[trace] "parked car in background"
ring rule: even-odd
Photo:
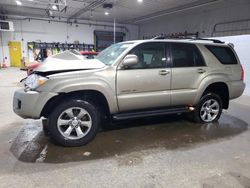
[[[195,122],[202,123],[212,123],[219,119],[223,109],[229,108],[229,100],[234,99],[242,95],[245,87],[243,80],[244,72],[237,56],[232,46],[217,40],[205,40],[201,39],[169,40],[156,39],[152,40],[145,40],[131,41],[114,44],[100,53],[95,59],[81,59],[73,53],[62,53],[48,59],[33,71],[24,82],[25,88],[15,92],[13,106],[15,113],[24,118],[38,119],[44,116],[48,121],[43,127],[47,127],[51,137],[55,142],[65,146],[81,146],[91,141],[95,136],[100,126],[106,121],[116,121],[128,119],[179,113],[189,113]]]
[[[98,54],[98,52],[92,51],[80,51],[80,54],[87,58],[88,59],[94,59]]]
[[[30,63],[26,65],[24,69],[27,71],[27,75],[30,75],[33,71],[33,70],[39,66],[40,64],[41,63],[36,61],[31,63]]]

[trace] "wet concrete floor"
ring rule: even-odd
[[[111,126],[109,130],[105,130],[97,134],[96,138],[90,143],[85,146],[74,148],[68,148],[55,145],[50,139],[43,134],[40,121],[32,121],[22,128],[12,145],[10,150],[18,160],[25,162],[63,163],[67,162],[82,161],[97,159],[101,159],[109,157],[114,157],[121,158],[120,165],[140,162],[140,156],[134,156],[127,159],[123,159],[122,155],[139,151],[146,151],[153,148],[165,148],[166,150],[183,149],[210,142],[215,142],[219,139],[227,139],[237,135],[247,130],[249,125],[245,122],[235,117],[223,114],[219,122],[211,124],[196,124],[191,122],[180,116],[158,117],[121,122]]]
[[[132,121],[126,121],[113,125],[108,129],[101,131],[91,143],[85,146],[76,148],[67,148],[56,145],[42,133],[41,121],[25,120],[14,114],[12,110],[12,99],[14,91],[21,86],[16,83],[27,74],[14,68],[0,69],[0,183],[0,187],[20,188],[39,187],[71,187],[102,188],[106,187],[147,188],[179,187],[186,188],[250,188],[250,132],[249,128],[250,120],[250,97],[245,95],[236,100],[230,102],[230,110],[225,110],[219,122],[214,124],[207,124],[203,125],[195,124],[179,116],[171,116],[150,118]]]

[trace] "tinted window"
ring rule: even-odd
[[[213,46],[207,46],[209,45],[205,46],[212,52],[219,61],[223,64],[238,64],[237,60],[234,54],[230,48],[229,47]]]
[[[173,66],[176,67],[188,67],[201,66],[205,66],[205,64],[200,52],[196,46],[192,44],[176,43],[171,43],[172,49]]]
[[[137,65],[131,67],[129,67],[134,69],[139,68],[137,69],[144,68],[161,68],[166,67],[166,59],[165,54],[164,43],[160,43],[154,42],[152,43],[148,43],[142,44],[134,48],[129,54],[134,54],[138,56],[139,62]]]

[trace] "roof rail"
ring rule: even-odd
[[[199,40],[210,41],[214,43],[224,44],[225,42],[222,41],[217,39],[202,38],[196,37],[187,37],[183,36],[179,37],[170,37],[168,38],[164,36],[160,35],[161,36],[157,36],[151,39],[154,40],[169,39],[186,39],[195,40]]]
[[[158,36],[157,36],[153,38],[151,39],[153,40],[155,40],[160,39],[158,40],[162,39],[166,39],[167,38],[161,35],[160,35]]]
[[[211,41],[215,43],[223,44],[226,43],[222,41],[217,39],[201,38],[192,38],[192,40],[200,40]]]

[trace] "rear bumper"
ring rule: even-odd
[[[15,92],[13,100],[13,111],[18,115],[23,118],[39,119],[43,108],[48,101],[48,100],[57,95],[56,93],[41,92],[31,91],[26,92],[23,90],[19,90]]]
[[[240,97],[243,93],[245,89],[246,86],[244,82],[242,81],[234,81],[232,82],[231,82],[230,97],[230,99],[234,99]]]

